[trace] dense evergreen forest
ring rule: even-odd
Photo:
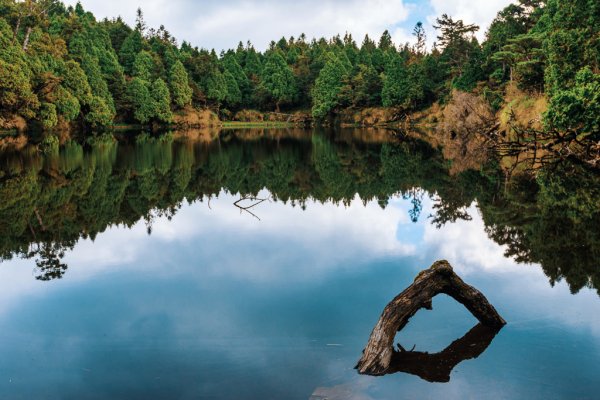
[[[500,11],[486,33],[484,42],[480,44],[473,34],[480,29],[444,14],[437,19],[436,32],[425,32],[422,23],[417,23],[414,30],[415,44],[394,44],[388,31],[376,40],[367,36],[359,42],[350,35],[309,40],[304,34],[271,42],[266,52],[258,52],[251,43],[240,43],[236,49],[220,52],[198,48],[187,42],[179,44],[163,25],[156,30],[147,26],[139,9],[135,27],[128,26],[121,18],[98,20],[80,4],[69,8],[58,0],[0,0],[0,116],[4,121],[20,117],[31,125],[49,129],[70,121],[92,130],[116,123],[170,123],[174,114],[188,107],[209,108],[225,118],[242,109],[271,110],[310,110],[315,120],[322,120],[341,110],[371,107],[392,107],[407,113],[424,109],[435,103],[445,105],[455,91],[473,92],[496,111],[503,106],[507,88],[517,86],[522,92],[545,96],[549,101],[542,122],[543,129],[597,141],[600,134],[600,4],[595,0],[519,0]],[[426,45],[426,35],[436,35],[436,44],[429,50]]]

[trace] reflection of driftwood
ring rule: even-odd
[[[233,204],[240,209],[240,213],[243,213],[244,211],[248,213],[260,221],[260,218],[255,214],[251,211],[251,209],[268,200],[270,198],[266,198],[262,199],[254,197],[248,196],[243,196]],[[254,202],[248,206],[245,206],[241,204],[245,201],[249,201]]]
[[[369,341],[356,367],[361,374],[378,375],[385,374],[390,367],[392,357],[394,353],[393,344],[396,332],[401,330],[415,313],[423,308],[432,310],[432,298],[441,293],[447,294],[465,306],[483,325],[499,328],[506,324],[504,320],[487,300],[481,292],[463,282],[461,278],[457,276],[447,261],[438,261],[429,269],[419,273],[412,285],[405,290],[388,304],[371,334]]]
[[[476,358],[484,352],[498,333],[500,328],[494,327],[489,327],[479,323],[460,339],[456,340],[440,353],[430,354],[426,352],[401,351],[393,353],[390,365],[384,374],[390,374],[401,372],[412,374],[430,382],[449,382],[450,378],[450,374],[456,365],[465,360]]]

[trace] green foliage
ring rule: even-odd
[[[252,86],[251,82],[247,76],[245,72],[237,60],[237,56],[233,56],[229,55],[231,56],[226,56],[223,60],[224,69],[232,75],[235,80],[241,96],[241,101],[242,103],[250,105],[252,100]]]
[[[79,100],[70,92],[61,86],[59,86],[56,91],[55,96],[54,103],[56,107],[57,112],[62,116],[68,121],[72,121],[76,119],[79,115],[81,109]]]
[[[560,130],[574,130],[578,133],[589,135],[595,140],[599,137],[600,119],[599,75],[600,65],[600,8],[597,2],[581,0],[548,0],[545,14],[541,20],[545,29],[544,52],[547,59],[545,78],[547,90],[550,96],[550,103],[545,122],[547,126]]]
[[[546,116],[546,123],[552,128],[564,131],[571,131],[580,134],[591,135],[591,139],[597,140],[600,136],[600,74],[593,73],[589,67],[585,67],[576,74],[574,86],[565,90],[557,90],[551,100]]]
[[[575,83],[575,75],[583,68],[587,66],[596,71],[600,68],[600,48],[598,36],[600,32],[600,18],[599,5],[594,0],[548,0],[544,16],[541,21],[545,23],[546,38],[544,42],[544,50],[548,60],[546,74],[546,82],[550,93],[557,89],[567,88]]]
[[[224,76],[225,81],[226,85],[226,90],[227,94],[225,100],[228,106],[234,108],[240,105],[242,98],[242,93],[238,85],[237,81],[230,71],[225,71]]]
[[[140,32],[137,30],[133,30],[127,37],[122,44],[120,48],[119,57],[120,62],[124,69],[125,73],[129,75],[133,75],[133,70],[136,57],[139,54],[143,47],[143,39]]]
[[[171,68],[169,72],[169,85],[173,101],[173,102],[177,107],[182,108],[192,103],[192,90],[189,85],[188,80],[188,75],[183,65],[180,61],[176,61]]]
[[[386,71],[383,81],[382,98],[383,104],[386,107],[390,107],[399,105],[403,105],[406,101],[408,94],[407,86],[408,74],[406,69],[404,60],[400,57],[395,57],[386,70]]]
[[[346,65],[337,55],[330,53],[327,57],[327,61],[320,73],[316,81],[312,92],[313,102],[312,114],[314,118],[320,119],[324,118],[332,112],[339,104],[340,100],[339,96],[343,86],[343,82],[349,72]]]
[[[352,88],[351,89],[352,99],[351,101],[353,105],[367,107],[377,106],[381,104],[381,98],[383,83],[380,75],[375,68],[369,65],[361,64],[358,67],[358,71],[351,79]]]
[[[52,128],[57,125],[58,121],[57,110],[55,105],[50,103],[42,102],[39,112],[39,117],[41,124],[42,122],[43,127],[47,129]]]
[[[226,99],[227,95],[227,82],[226,82],[222,72],[218,69],[214,69],[209,76],[207,80],[206,89],[206,98],[214,102],[219,106]]]
[[[87,128],[99,129],[117,121],[149,123],[169,122],[171,109],[181,109],[192,105],[218,109],[224,105],[231,111],[247,108],[263,111],[275,109],[310,109],[317,120],[346,108],[375,107],[399,107],[404,112],[422,110],[437,101],[443,105],[453,89],[484,95],[496,110],[501,107],[508,83],[515,83],[521,90],[546,94],[550,104],[545,123],[547,129],[573,132],[577,136],[594,136],[598,129],[596,85],[600,64],[600,8],[596,0],[517,0],[500,11],[488,29],[485,40],[481,45],[474,36],[479,27],[445,14],[436,20],[437,42],[428,53],[424,25],[418,22],[413,32],[415,43],[398,46],[386,30],[376,42],[367,35],[359,46],[350,34],[308,41],[305,35],[273,41],[266,52],[258,52],[249,41],[219,55],[213,50],[199,49],[184,41],[180,46],[163,25],[156,29],[147,26],[140,9],[133,27],[128,26],[121,18],[99,21],[80,4],[68,8],[59,1],[34,1],[0,0],[0,116],[5,119],[20,116],[44,128],[54,127],[59,120],[74,121]],[[160,82],[167,83],[168,94]]]
[[[510,72],[510,81],[516,81],[521,89],[541,88],[544,82],[544,68],[545,56],[542,50],[542,36],[539,34],[527,33],[508,39],[507,44],[503,46],[501,50],[495,53],[491,57],[492,61],[500,63],[504,66],[509,68]]]
[[[89,109],[85,117],[85,121],[93,128],[99,128],[108,126],[112,124],[114,116],[114,114],[111,108],[105,101],[102,97],[96,96],[92,96],[90,102],[88,106]]]
[[[150,92],[151,97],[153,103],[154,113],[153,117],[160,122],[165,123],[170,123],[172,120],[172,115],[170,107],[171,101],[169,90],[166,83],[162,79],[158,78],[152,85]]]
[[[262,79],[261,83],[272,98],[275,103],[278,111],[281,104],[292,102],[296,94],[296,89],[295,78],[292,71],[281,54],[277,51],[273,51],[267,55],[262,74]]]
[[[128,85],[128,96],[133,106],[134,116],[137,121],[143,124],[147,123],[155,116],[155,110],[153,102],[153,98],[150,93],[148,82],[136,77],[131,80]]]
[[[89,105],[92,99],[92,90],[89,84],[88,79],[80,64],[72,60],[67,60],[64,64],[59,73],[63,80],[62,85],[73,94],[82,105]]]
[[[135,56],[135,58],[132,69],[132,76],[140,79],[146,81],[150,81],[152,78],[154,69],[154,61],[152,55],[148,52],[143,50]]]
[[[384,208],[392,196],[400,195],[412,204],[410,219],[429,219],[421,213],[423,193],[435,194],[432,206],[431,223],[440,224],[470,218],[467,208],[476,201],[488,235],[505,249],[506,255],[521,263],[540,264],[552,283],[564,279],[574,293],[585,287],[600,289],[600,276],[597,266],[600,248],[600,208],[597,200],[600,194],[597,176],[578,165],[565,163],[538,171],[536,179],[522,178],[505,183],[503,173],[491,167],[452,175],[441,153],[422,142],[408,138],[383,144],[372,144],[332,140],[318,131],[308,132],[306,139],[297,139],[297,132],[285,140],[223,141],[217,146],[207,146],[200,155],[189,143],[176,141],[169,134],[158,137],[149,134],[141,135],[133,142],[119,143],[106,136],[93,137],[85,148],[72,142],[59,151],[57,137],[47,136],[48,156],[20,154],[4,157],[0,166],[1,183],[0,188],[0,259],[16,257],[35,258],[44,269],[39,279],[59,277],[64,270],[61,255],[82,238],[94,238],[109,226],[117,225],[132,226],[143,218],[151,227],[152,215],[173,216],[184,199],[193,202],[215,196],[224,191],[251,196],[266,188],[276,200],[306,207],[313,201],[348,204],[359,196],[364,201],[376,201]],[[52,174],[42,167],[51,161]],[[37,214],[43,218],[44,227],[40,226]]]
[[[33,92],[29,79],[26,73],[26,69],[21,68],[18,63],[9,63],[0,58],[0,113],[9,112],[17,113],[26,118],[31,118],[35,115],[35,111],[39,106],[39,102],[37,97]]]
[[[460,68],[452,82],[452,86],[457,89],[467,92],[473,91],[477,83],[485,78],[482,67],[483,60],[481,48],[479,46],[476,41],[472,41],[470,46],[468,59],[465,62]]]

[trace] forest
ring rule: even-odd
[[[257,51],[251,42],[239,43],[237,48],[218,53],[214,50],[200,49],[187,42],[179,43],[163,25],[157,29],[148,27],[139,8],[135,26],[129,26],[120,18],[98,20],[79,3],[71,8],[56,0],[0,0],[0,125],[9,126],[15,118],[28,126],[48,130],[71,124],[93,133],[117,123],[169,124],[175,114],[191,107],[212,110],[225,120],[243,109],[276,111],[307,110],[318,123],[343,110],[386,106],[405,114],[426,109],[434,104],[446,105],[457,92],[473,93],[495,112],[505,106],[507,91],[511,88],[546,99],[547,105],[540,122],[541,130],[595,143],[600,137],[600,4],[594,0],[519,0],[499,12],[480,43],[473,34],[481,28],[443,14],[437,20],[434,32],[426,32],[419,21],[414,28],[414,44],[394,44],[387,30],[378,38],[357,39],[348,34],[331,38],[308,39],[304,34],[271,42],[265,52]],[[435,45],[428,49],[426,35],[436,35]]]

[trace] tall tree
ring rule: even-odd
[[[423,26],[422,22],[418,21],[413,31],[413,35],[415,38],[416,42],[414,46],[414,52],[418,55],[425,55],[426,51],[426,41],[427,39],[425,30]]]
[[[159,78],[154,81],[151,87],[150,94],[152,102],[153,114],[153,118],[159,122],[164,123],[170,123],[172,120],[172,113],[170,108],[171,100],[169,90],[167,84],[161,79]]]
[[[314,118],[321,119],[326,117],[337,108],[340,102],[340,95],[344,82],[347,77],[349,72],[345,63],[335,54],[329,53],[327,57],[327,61],[320,73],[316,81],[312,93],[313,101],[312,114]]]
[[[278,113],[280,110],[280,105],[291,102],[296,94],[296,87],[295,78],[292,71],[279,51],[272,51],[267,56],[262,74],[261,83],[272,98]]]
[[[169,85],[172,96],[173,103],[178,107],[181,108],[191,104],[192,98],[192,90],[189,85],[189,80],[187,72],[182,64],[179,60],[174,63],[169,72]]]
[[[137,30],[133,30],[127,37],[120,48],[119,57],[120,62],[124,69],[125,73],[129,75],[133,75],[133,67],[137,54],[142,50],[143,46],[143,39],[141,33]]]

